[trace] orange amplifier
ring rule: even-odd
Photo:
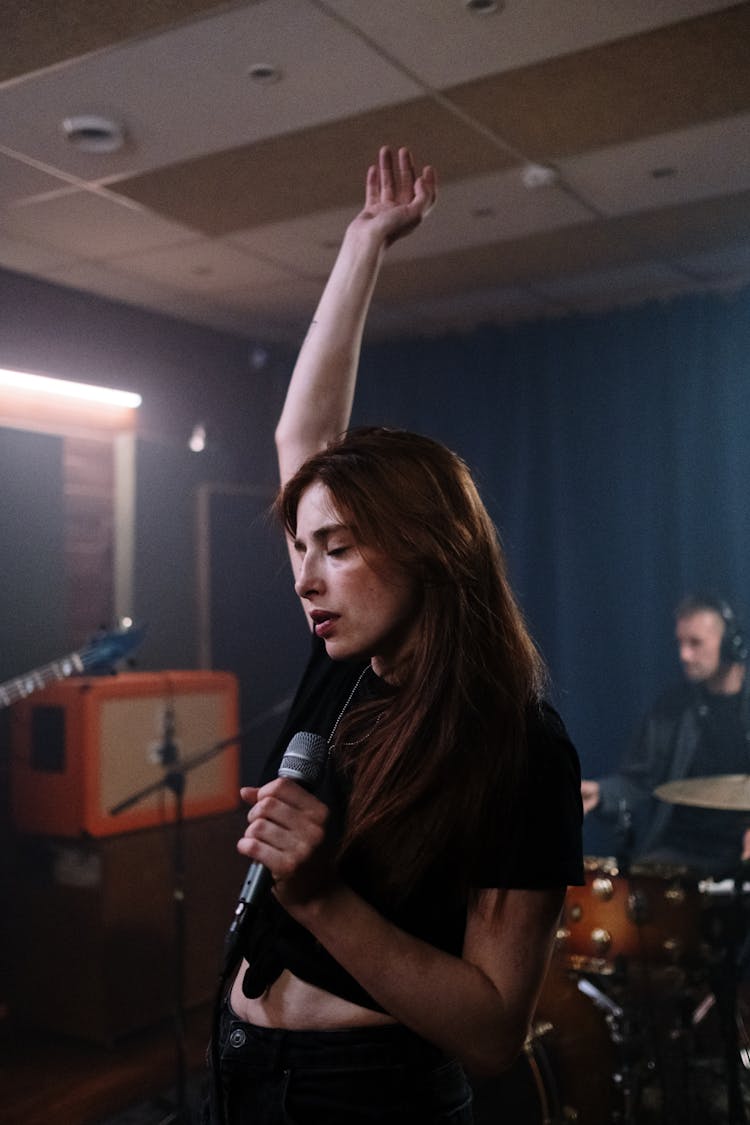
[[[175,791],[158,785],[170,772],[179,779],[179,766],[198,763],[183,772],[183,816],[196,817],[236,808],[239,804],[239,746],[231,745],[212,756],[206,752],[238,732],[238,686],[234,674],[209,671],[163,671],[118,674],[114,676],[70,678],[37,692],[13,706],[11,718],[11,757],[12,809],[15,826],[23,832],[70,837],[85,835],[101,837],[175,821],[176,809]],[[145,789],[149,794],[116,815],[111,811]]]

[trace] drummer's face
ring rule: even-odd
[[[703,683],[716,675],[721,666],[720,655],[721,643],[725,627],[724,621],[717,612],[708,609],[697,611],[679,619],[676,626],[676,638],[678,646],[679,657],[685,677],[690,683]]]

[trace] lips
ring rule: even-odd
[[[323,610],[312,610],[310,615],[316,635],[322,639],[331,632],[339,615]]]

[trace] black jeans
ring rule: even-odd
[[[226,1005],[222,1017],[219,1046],[220,1072],[226,1125],[372,1125],[386,1122],[390,1125],[472,1125],[471,1090],[460,1064],[400,1025],[333,1031],[290,1031],[261,1028],[240,1021]]]

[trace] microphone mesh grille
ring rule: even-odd
[[[298,732],[291,739],[284,754],[278,772],[278,776],[289,778],[307,787],[315,785],[322,774],[328,751],[327,742],[322,736],[309,732]]]

